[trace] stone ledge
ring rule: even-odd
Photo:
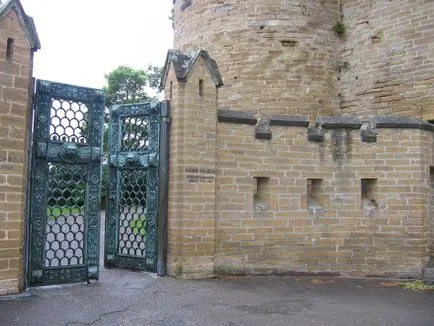
[[[434,125],[417,118],[398,116],[378,116],[367,119],[372,123],[373,128],[382,129],[417,129],[429,131],[434,131]],[[362,126],[362,121],[359,117],[345,116],[321,116],[316,119],[314,128],[321,129],[360,129]],[[225,122],[243,124],[256,125],[258,119],[251,112],[221,109],[218,112],[218,122]],[[270,121],[270,126],[305,127],[309,127],[309,119],[305,116],[283,115],[273,115],[269,117]],[[362,130],[366,142],[375,142],[374,134],[370,134]]]
[[[309,125],[309,121],[307,117],[305,116],[294,116],[278,115],[274,115],[269,117],[270,119],[270,125],[283,126],[289,126],[308,127]]]
[[[418,129],[430,131],[434,131],[434,125],[424,121],[416,118],[397,116],[377,116],[370,119],[375,123],[375,127],[378,128],[402,129]]]
[[[251,113],[242,111],[228,110],[218,110],[218,121],[221,122],[225,122],[243,124],[256,125],[257,121],[256,117]]]
[[[359,129],[362,125],[361,119],[357,117],[345,116],[321,116],[317,118],[316,122],[316,126],[326,129]]]

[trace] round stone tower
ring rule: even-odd
[[[175,0],[174,25],[174,46],[176,50],[186,51],[202,49],[208,51],[211,57],[215,59],[224,80],[224,84],[219,93],[219,108],[246,111],[264,114],[284,114],[307,115],[313,118],[319,115],[334,115],[339,105],[337,82],[339,66],[340,39],[333,30],[340,14],[338,0]]]

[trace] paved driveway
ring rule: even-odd
[[[158,279],[152,275],[121,270],[102,270],[100,282],[56,287],[32,289],[27,297],[0,302],[0,325],[177,325],[325,325],[434,325],[434,293],[417,293],[404,290],[397,286],[386,286],[381,280],[360,280],[352,279],[264,276],[206,280],[202,281],[183,281],[167,277]]]

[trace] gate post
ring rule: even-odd
[[[170,150],[168,228],[168,245],[167,262],[168,274],[183,278],[199,278],[210,277],[214,276],[215,252],[216,194],[215,176],[216,158],[217,104],[218,87],[223,85],[216,64],[205,51],[200,51],[191,56],[175,51],[170,51],[167,58],[162,85],[165,91],[165,99],[171,101],[172,118],[170,138]]]
[[[160,147],[159,179],[159,205],[158,210],[159,214],[158,223],[158,242],[157,273],[160,277],[166,275],[167,271],[166,265],[167,263],[167,217],[168,203],[169,161],[170,120],[170,101],[163,101],[161,107]]]
[[[18,0],[13,0],[3,4],[0,9],[0,295],[14,294],[22,290],[25,286],[23,255],[25,244],[26,199],[28,166],[28,150],[32,112],[31,106],[32,86],[33,54],[40,46],[33,20],[27,16]]]

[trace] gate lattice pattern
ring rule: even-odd
[[[112,108],[110,115],[110,129],[109,142],[110,146],[109,169],[109,195],[108,212],[106,220],[106,249],[105,264],[109,266],[155,271],[157,266],[157,224],[158,202],[158,176],[160,141],[160,126],[161,102],[156,102],[127,105],[122,105]]]
[[[46,232],[45,261],[45,267],[52,267],[74,265],[79,265],[84,263],[84,258],[83,254],[84,246],[84,214],[86,195],[86,182],[85,177],[87,174],[86,166],[82,165],[71,165],[51,164],[50,162],[48,177],[48,202]]]
[[[103,128],[104,98],[102,90],[98,90],[38,80],[35,97],[35,115],[33,140],[29,229],[30,237],[29,243],[28,278],[30,285],[38,285],[84,281],[91,279],[98,279],[99,271],[99,216],[102,132]]]
[[[120,205],[119,250],[120,254],[143,257],[145,256],[146,232],[147,219],[146,218],[146,170],[138,170],[134,171],[121,171],[121,180]]]

